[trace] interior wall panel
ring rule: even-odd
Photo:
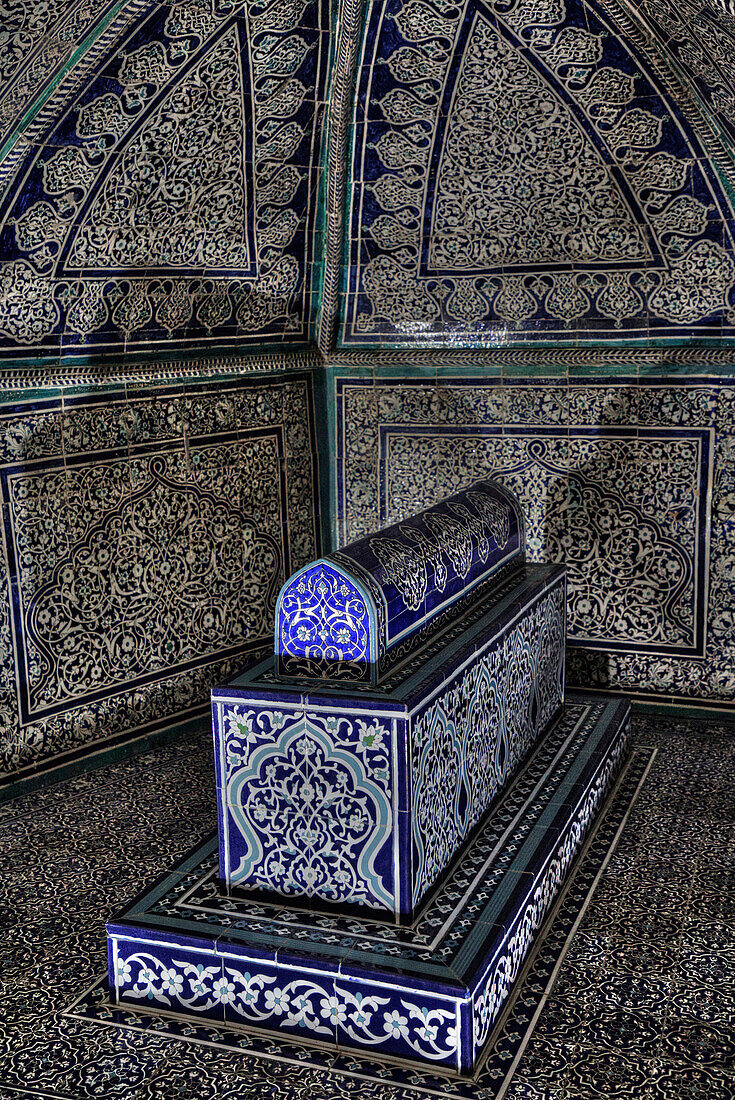
[[[337,449],[336,484],[338,542],[345,543],[485,477],[496,477],[518,494],[524,507],[530,560],[564,562],[568,569],[567,629],[570,683],[578,686],[608,688],[655,700],[702,701],[731,707],[735,698],[735,498],[735,388],[710,379],[484,379],[480,377],[358,377],[342,374],[335,376]]]

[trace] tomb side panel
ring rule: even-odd
[[[440,876],[495,798],[513,776],[522,760],[559,712],[563,702],[564,680],[564,581],[561,577],[551,588],[524,607],[469,660],[414,714],[411,727],[413,899],[414,906]]]
[[[220,700],[215,706],[215,755],[217,759],[222,878],[239,889],[297,900],[393,912],[399,907],[400,859],[397,829],[405,782],[405,764],[402,760],[402,723],[393,716],[377,717],[365,708],[363,699],[355,708],[315,707],[282,704],[274,691],[269,699]]]

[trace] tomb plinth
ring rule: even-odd
[[[539,930],[618,773],[628,743],[629,703],[564,693],[565,569],[526,563],[521,509],[511,493],[488,481],[299,570],[284,586],[277,601],[274,655],[211,693],[218,808],[218,836],[108,924],[111,984],[116,1000],[234,1023],[441,1067],[451,1073],[472,1074]]]

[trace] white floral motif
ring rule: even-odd
[[[316,1036],[334,1037],[336,1026],[357,1047],[378,1046],[391,1041],[405,1044],[405,1053],[416,1052],[425,1060],[456,1062],[458,1040],[455,1009],[432,1003],[420,1005],[412,1001],[398,1001],[396,1007],[389,1007],[392,998],[346,988],[335,993],[315,980],[295,979],[274,988],[275,977],[258,974],[244,974],[226,965],[226,977],[236,990],[231,1006],[242,1018],[268,1027],[271,1020],[274,1026],[303,1030]]]
[[[226,978],[219,978],[214,982],[213,989],[215,997],[218,1002],[226,1005],[232,1003],[235,999],[235,988],[234,983],[230,981]]]
[[[392,1010],[394,1011],[384,1013],[383,1019],[385,1032],[392,1038],[396,1038],[401,1037],[405,1038],[408,1036],[407,1017],[401,1014],[399,1010]]]
[[[383,739],[385,730],[375,722],[369,724],[358,718],[356,722],[358,738],[356,748],[357,752],[365,756],[369,753],[380,751],[383,747]]]
[[[296,713],[285,723],[279,738],[267,737],[267,710],[257,718],[257,726],[264,734],[257,746],[236,754],[228,771],[227,793],[231,859],[230,880],[242,887],[264,889],[287,895],[294,893],[393,909],[393,884],[376,871],[376,859],[387,839],[386,830],[392,815],[389,793],[389,728],[381,723],[343,719],[332,734],[323,716]]]
[[[276,988],[272,990],[269,989],[265,991],[265,1007],[274,1013],[274,1015],[282,1015],[289,1010],[290,1004],[290,996],[281,988]]]
[[[183,991],[183,976],[178,973],[175,969],[169,968],[164,968],[161,978],[161,986],[164,992],[174,998]]]
[[[321,1002],[321,1016],[336,1025],[341,1024],[346,1018],[346,1006],[340,1002],[339,997],[332,996],[327,998],[323,998]]]
[[[277,633],[279,649],[279,668],[286,674],[303,672],[340,678],[358,673],[376,656],[370,651],[370,629],[368,611],[363,594],[331,565],[321,564],[300,575],[288,585],[279,600],[277,611]]]
[[[150,953],[132,953],[126,957],[118,956],[116,990],[123,999],[139,999],[154,1000],[170,1007],[176,1005],[196,1011],[206,1011],[227,997],[227,985],[219,976],[221,967],[173,959],[171,965],[166,965]]]
[[[432,884],[503,785],[562,704],[564,656],[564,588],[560,584],[533,606],[500,643],[481,656],[426,709],[417,715],[412,730],[413,775],[412,831],[418,855],[414,881],[414,905]]]
[[[118,958],[116,970],[118,982],[122,985],[125,985],[129,983],[131,979],[131,966],[129,962],[121,958]]]

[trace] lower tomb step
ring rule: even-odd
[[[110,992],[117,1003],[290,1035],[299,1039],[425,1064],[466,1075],[473,1073],[537,934],[622,767],[629,740],[629,702],[569,691],[562,717],[540,744],[411,926],[403,927],[348,915],[259,902],[229,894],[218,877],[217,837],[213,835],[120,912],[107,924]]]

